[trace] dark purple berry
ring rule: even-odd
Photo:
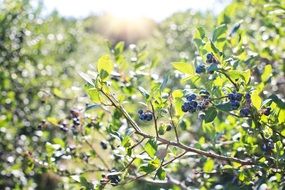
[[[239,101],[233,100],[235,101],[231,101],[230,103],[232,108],[232,110],[234,110],[238,109],[240,105]]]
[[[234,101],[235,99],[235,94],[231,93],[229,95],[228,93],[228,98],[230,101]]]
[[[146,119],[147,121],[151,121],[153,116],[151,112],[144,113],[146,114]]]
[[[190,107],[190,106],[189,102],[185,102],[182,106],[181,108],[183,112],[185,112],[189,111]]]
[[[196,99],[196,95],[194,94],[190,94],[192,95],[187,95],[186,97],[187,101],[191,101]]]
[[[198,74],[202,73],[206,71],[205,66],[206,65],[201,64],[197,66],[196,69],[196,73]]]
[[[213,58],[213,54],[212,53],[208,53],[206,57],[208,61],[209,60],[212,60]]]
[[[196,101],[192,101],[188,103],[191,105],[189,106],[196,108],[197,108],[198,103]]]
[[[241,101],[242,99],[242,94],[241,93],[237,93],[235,94],[235,98],[237,101]]]
[[[143,112],[143,110],[141,108],[139,111],[138,109],[138,114],[140,114],[140,116]]]
[[[105,150],[107,149],[107,144],[105,142],[101,141],[100,144],[101,148]]]
[[[269,107],[267,107],[263,112],[264,115],[269,116],[271,112],[271,108]]]
[[[248,108],[242,108],[240,111],[240,116],[243,117],[247,117],[250,113],[250,109]]]
[[[248,93],[245,94],[245,99],[248,100],[252,99],[251,98],[251,95]]]
[[[170,131],[172,128],[173,127],[169,124],[170,125],[167,125],[166,131]]]

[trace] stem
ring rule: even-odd
[[[178,134],[177,127],[174,122],[173,120],[172,111],[172,106],[173,108],[172,102],[172,98],[171,96],[170,103],[170,108],[168,109],[171,121],[171,123],[174,128],[176,139],[177,143],[181,143],[180,142]]]
[[[170,160],[170,161],[167,162],[162,165],[163,167],[166,166],[171,163],[177,159],[181,158],[183,156],[188,152],[186,151],[184,151],[184,152]]]
[[[182,149],[188,152],[192,152],[203,156],[208,157],[219,160],[224,161],[235,162],[239,163],[243,165],[256,165],[250,160],[245,160],[233,157],[229,157],[221,155],[211,152],[209,152],[195,148],[188,146],[184,145],[184,144],[172,141],[167,140],[160,137],[158,137],[155,139],[163,144],[168,144]],[[145,138],[155,138],[154,136],[147,134],[141,131],[139,127],[136,123],[130,116],[123,107],[124,106],[118,105],[116,105],[114,101],[116,101],[111,99],[108,94],[101,90],[101,91],[112,103],[115,107],[121,111],[126,119],[135,130],[138,135],[140,135]]]
[[[110,169],[108,165],[102,157],[98,154],[96,150],[92,145],[86,138],[85,141],[90,148],[94,151],[99,159],[104,165],[108,170]]]
[[[152,114],[154,119],[154,123],[155,127],[156,137],[159,137],[158,130],[157,119],[155,114],[155,110],[153,105],[151,101],[150,100],[150,104],[152,109]]]
[[[237,91],[239,90],[239,88],[237,84],[233,81],[227,73],[221,70],[218,70],[216,71],[222,74],[233,84]]]

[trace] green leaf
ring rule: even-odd
[[[144,148],[144,149],[147,153],[149,156],[153,158],[155,156],[157,149],[157,144],[155,139],[153,138],[151,139],[149,139]]]
[[[209,158],[208,158],[203,167],[203,171],[207,173],[211,172],[214,168],[214,160],[213,160]]]
[[[115,53],[114,51],[115,55],[116,56],[117,56],[123,52],[125,43],[122,41],[118,43],[117,43],[114,49]]]
[[[212,41],[214,42],[220,37],[224,34],[225,37],[225,35],[227,30],[227,26],[224,24],[223,24],[219,26],[215,28],[215,29],[212,36]]]
[[[85,187],[86,189],[87,190],[93,190],[94,189],[94,185],[92,183],[88,182],[86,178],[82,176],[80,176],[80,182],[81,186]]]
[[[173,62],[172,65],[175,69],[185,74],[191,75],[195,75],[195,71],[194,67],[191,63],[181,62]]]
[[[216,108],[222,111],[227,111],[227,112],[232,110],[231,104],[229,103],[224,103],[222,104],[216,105]]]
[[[88,75],[82,72],[79,72],[79,74],[84,80],[90,84],[90,85],[95,86],[95,85],[92,80],[92,78]]]
[[[205,119],[204,117],[205,123],[207,123],[212,122],[215,118],[217,115],[217,113],[216,108],[212,107],[208,108],[205,112]]]
[[[207,72],[217,71],[218,69],[218,68],[217,64],[212,64],[207,68]]]
[[[109,55],[104,55],[100,57],[97,63],[97,68],[98,72],[100,75],[101,79],[105,79],[112,71],[114,66],[111,59]]]
[[[169,74],[165,74],[167,75],[164,75],[163,80],[160,86],[160,91],[162,92],[165,88],[167,84],[169,76]]]
[[[160,180],[164,180],[166,177],[166,173],[164,169],[163,168],[159,168],[157,171],[157,175]]]
[[[151,96],[149,94],[143,87],[139,86],[138,89],[145,98],[147,99]]]
[[[121,143],[123,147],[125,147],[126,148],[131,146],[130,139],[130,137],[129,136],[125,136],[123,139],[122,143]]]
[[[270,98],[267,99],[271,99],[274,103],[275,102],[279,108],[285,109],[285,102],[277,96],[274,94],[268,97]]]
[[[268,65],[265,66],[263,73],[261,76],[262,83],[263,82],[265,82],[271,77],[272,73],[272,66],[268,64]]]

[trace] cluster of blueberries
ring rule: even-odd
[[[197,111],[198,110],[205,110],[209,103],[209,92],[208,92],[205,90],[201,90],[200,93],[199,93],[202,98],[201,97],[201,101],[197,101],[197,96],[194,94],[190,94],[186,96],[186,102],[184,102],[181,108],[182,111],[184,112],[188,112],[193,113]]]
[[[217,64],[218,62],[212,53],[208,53],[206,56],[206,63],[213,64]],[[206,70],[206,66],[203,64],[199,64],[198,66],[197,64],[196,70],[195,70],[197,74],[204,73]]]
[[[153,117],[153,115],[151,111],[145,111],[144,113],[144,111],[140,109],[138,112],[140,120],[145,121],[151,121]]]
[[[100,183],[105,185],[105,183],[106,185],[109,181],[112,186],[117,186],[121,180],[120,181],[119,173],[117,171],[113,169],[113,170],[110,171],[112,172],[106,175],[103,174],[102,177],[103,177],[100,181]]]
[[[228,98],[230,102],[231,108],[233,110],[237,110],[240,106],[240,102],[242,99],[242,94],[240,93],[235,92],[228,94]]]

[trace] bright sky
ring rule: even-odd
[[[144,17],[151,18],[157,21],[160,21],[175,12],[189,9],[205,11],[207,10],[211,10],[217,13],[221,11],[231,0],[43,0],[44,3],[48,12],[57,9],[61,15],[66,16],[79,17],[83,17],[88,15],[91,13],[98,15],[106,13],[110,13],[115,16],[123,18],[133,18]]]

